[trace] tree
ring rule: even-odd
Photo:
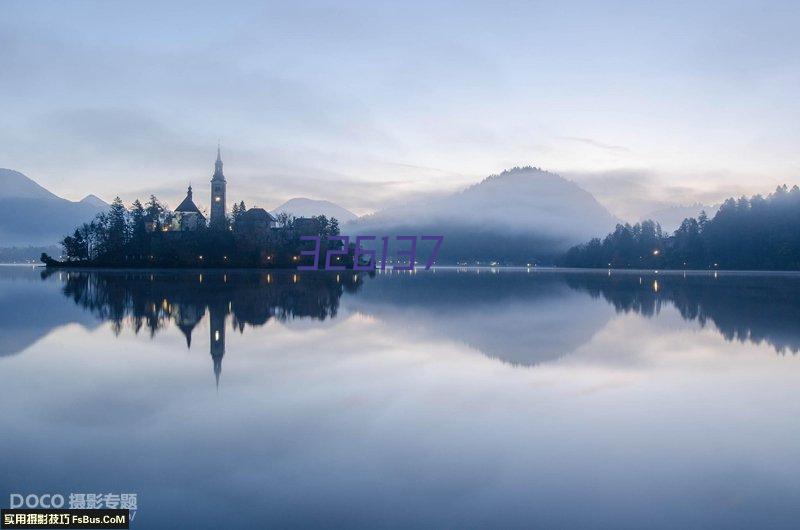
[[[232,210],[232,224],[235,226],[240,220],[242,216],[247,210],[247,209],[243,200],[238,204],[234,203]]]
[[[276,218],[276,222],[279,227],[291,228],[293,224],[293,217],[288,214],[289,213],[284,212],[280,212]]]
[[[149,240],[146,227],[146,212],[140,201],[136,199],[132,206],[130,214],[130,222],[132,250],[141,257],[148,252],[148,244]]]
[[[634,226],[620,225],[604,239],[599,252],[595,241],[574,247],[565,254],[561,261],[563,265],[583,267],[596,267],[600,258],[616,267],[689,268],[724,268],[744,270],[800,270],[800,194],[800,188],[795,186],[790,189],[785,184],[766,197],[759,196],[726,199],[714,217],[710,220],[704,210],[697,219],[687,218],[671,236],[664,236],[657,225],[648,220]],[[639,258],[631,262],[631,250],[635,248]]]
[[[151,223],[153,231],[159,231],[163,225],[163,219],[165,208],[159,201],[155,195],[151,195],[146,207],[146,222]]]
[[[121,255],[125,246],[129,239],[129,228],[127,220],[127,210],[119,197],[116,197],[112,203],[108,215],[108,228],[105,247],[106,252],[115,256]]]

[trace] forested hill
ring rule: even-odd
[[[727,199],[713,218],[709,220],[703,212],[696,218],[687,218],[673,234],[664,234],[657,223],[646,221],[632,225],[620,225],[603,239],[593,239],[587,243],[572,248],[559,260],[561,266],[598,268],[610,266],[616,268],[708,269],[712,268],[742,270],[800,270],[800,188],[795,186],[789,190],[785,184],[765,198],[758,194],[751,198]]]

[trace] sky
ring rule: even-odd
[[[110,201],[117,194],[127,201],[154,193],[175,206],[191,182],[198,204],[205,207],[218,140],[222,145],[229,199],[272,209],[293,196],[328,199],[362,215],[424,194],[454,191],[513,166],[531,165],[554,171],[581,184],[620,217],[628,219],[669,204],[716,203],[728,196],[770,192],[779,184],[800,184],[800,41],[800,2],[416,2],[399,2],[0,2],[0,166],[19,170],[57,194],[76,201],[90,192]]]

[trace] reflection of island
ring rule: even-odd
[[[650,317],[657,315],[666,304],[670,304],[677,309],[684,320],[697,322],[704,328],[710,321],[727,341],[768,343],[779,353],[789,352],[796,354],[800,349],[800,276],[792,274],[700,273],[683,274],[679,273],[662,274],[626,272],[610,274],[575,274],[566,276],[567,283],[574,289],[586,292],[596,298],[601,297],[613,305],[618,312],[634,312]]]
[[[462,342],[492,358],[517,366],[530,366],[559,359],[590,341],[618,312],[634,312],[650,318],[667,305],[676,308],[684,320],[713,325],[725,339],[768,343],[778,351],[800,352],[800,276],[787,275],[703,274],[661,274],[626,272],[512,271],[488,272],[443,270],[413,274],[381,274],[367,283],[351,272],[338,275],[322,273],[223,271],[63,271],[43,274],[40,287],[16,279],[39,277],[39,272],[21,270],[0,276],[0,300],[6,301],[0,323],[13,344],[0,336],[0,354],[20,351],[55,327],[72,321],[94,326],[99,321],[109,321],[117,333],[125,327],[138,332],[145,327],[152,335],[166,325],[176,325],[190,348],[194,329],[207,317],[214,374],[219,377],[225,352],[226,324],[238,330],[295,318],[322,320],[336,317],[343,292],[359,293],[347,299],[347,308],[378,318],[409,337]],[[78,305],[58,303],[52,297],[63,300],[66,295]]]
[[[172,322],[180,329],[190,348],[193,330],[208,313],[210,340],[210,349],[215,377],[218,385],[225,351],[226,322],[229,314],[234,327],[243,332],[246,326],[260,327],[273,318],[282,321],[294,318],[308,318],[322,320],[336,316],[342,292],[355,292],[363,282],[357,274],[342,274],[275,272],[257,274],[244,271],[223,272],[205,271],[195,273],[177,272],[110,271],[96,272],[73,271],[59,273],[64,281],[63,294],[103,320],[110,321],[116,333],[129,326],[136,333],[146,327],[152,335]],[[44,272],[43,277],[50,276],[53,272]]]

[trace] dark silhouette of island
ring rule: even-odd
[[[339,234],[339,221],[323,215],[307,218],[282,213],[275,217],[262,208],[247,208],[243,200],[234,204],[229,216],[226,205],[228,181],[224,173],[221,152],[218,146],[211,183],[211,211],[208,218],[195,203],[192,187],[188,186],[185,198],[174,210],[170,210],[153,195],[145,205],[137,199],[128,209],[117,196],[106,212],[98,213],[92,222],[84,223],[62,239],[64,262],[43,253],[41,259],[48,267],[139,267],[154,268],[175,267],[190,268],[223,267],[295,268],[299,265],[308,265],[312,258],[304,258],[300,251],[314,249],[314,244],[302,240],[302,236],[317,236],[321,238],[320,255],[324,256],[329,249],[338,250],[342,248],[342,241],[328,239]],[[339,257],[335,265],[352,265],[353,244]]]
[[[746,270],[799,270],[800,265],[800,189],[796,186],[789,189],[784,185],[765,198],[759,195],[749,198],[727,199],[711,220],[703,212],[696,218],[687,218],[672,235],[664,234],[658,224],[652,221],[645,221],[632,226],[619,224],[614,231],[601,240],[596,238],[584,244],[572,248],[558,261],[561,266],[595,268],[709,269]]]

